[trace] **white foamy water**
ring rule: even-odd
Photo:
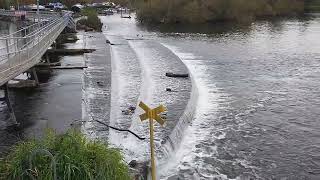
[[[181,141],[180,147],[171,153],[171,158],[160,167],[160,173],[161,179],[165,179],[169,177],[174,176],[184,171],[193,172],[192,174],[186,175],[186,178],[193,179],[198,179],[227,178],[223,175],[215,175],[212,173],[201,172],[201,169],[209,168],[210,165],[198,159],[208,156],[213,158],[216,153],[216,146],[207,146],[205,151],[201,148],[203,143],[205,142],[212,131],[212,129],[209,125],[209,123],[217,118],[216,113],[219,108],[219,103],[216,101],[221,101],[220,96],[221,94],[208,77],[206,74],[206,65],[202,63],[201,57],[196,56],[191,53],[184,53],[180,48],[164,44],[162,44],[176,54],[186,65],[190,71],[195,84],[197,87],[199,96],[196,105],[196,110],[194,119],[190,125],[185,129],[183,137]],[[213,138],[219,139],[224,138],[223,134]],[[213,170],[215,167],[211,166]]]
[[[138,118],[139,113],[141,113],[141,110],[137,109],[133,114],[129,115],[125,115],[121,112],[130,106],[138,107],[136,106],[141,98],[148,102],[148,89],[146,89],[144,84],[151,81],[142,77],[144,83],[141,84],[141,74],[147,74],[145,71],[146,68],[140,67],[141,64],[129,46],[120,46],[118,47],[112,47],[112,92],[110,116],[110,125],[116,126],[118,127],[122,124],[127,127],[121,127],[127,129],[127,128],[143,137],[147,136],[143,129],[139,123],[141,123]],[[145,149],[149,149],[145,147],[147,144],[130,134],[115,132],[117,131],[110,131],[109,140],[110,143],[119,148],[121,148],[124,153],[126,161],[129,161],[133,159],[142,160],[146,157],[141,154],[145,154]],[[129,67],[134,65],[139,66],[140,72],[133,70],[136,68]],[[142,93],[144,97],[139,97],[139,101],[136,97],[141,96]],[[128,51],[131,51],[130,56],[127,55]]]

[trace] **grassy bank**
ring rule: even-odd
[[[130,179],[127,166],[123,162],[121,153],[116,149],[108,147],[107,145],[101,142],[88,140],[81,133],[74,130],[72,130],[63,135],[57,135],[51,131],[48,131],[47,135],[41,140],[33,140],[22,142],[15,147],[11,153],[4,159],[0,159],[0,179],[15,180],[43,179],[48,180],[58,179],[79,180],[102,180],[106,179],[123,180]]]
[[[101,32],[103,24],[102,23],[98,17],[98,15],[97,11],[93,8],[87,8],[83,9],[82,12],[81,12],[83,16],[87,16],[85,17],[87,18],[79,20],[77,23],[81,24],[94,29],[96,31]]]
[[[244,21],[250,21],[259,17],[272,16],[293,15],[304,12],[304,0],[209,0],[172,0],[168,1],[158,0],[153,0],[147,2],[141,1],[137,3],[137,18],[142,22],[169,23],[202,23],[206,22],[231,20],[243,22]]]

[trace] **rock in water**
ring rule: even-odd
[[[133,112],[136,110],[136,107],[132,106],[131,105],[128,109]]]
[[[132,160],[129,164],[130,167],[133,168],[137,166],[138,162],[136,160]]]

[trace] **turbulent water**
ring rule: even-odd
[[[162,96],[154,96],[157,92],[157,86],[151,84],[158,81],[151,78],[153,71],[147,68],[157,64],[158,59],[163,59],[167,53],[180,59],[186,66],[192,75],[193,85],[197,87],[198,97],[191,103],[196,109],[192,121],[184,126],[183,137],[179,140],[179,144],[168,154],[169,158],[158,157],[160,168],[157,173],[160,178],[165,179],[293,179],[320,179],[320,126],[318,122],[320,115],[320,32],[320,16],[315,15],[297,19],[279,19],[271,21],[257,21],[249,25],[240,26],[224,24],[220,24],[192,27],[163,27],[147,28],[137,25],[134,20],[122,19],[118,16],[101,17],[105,25],[104,34],[115,43],[123,44],[112,48],[113,53],[117,54],[117,60],[127,56],[133,62],[129,64],[118,64],[120,69],[131,67],[129,71],[123,73],[136,73],[137,79],[123,79],[123,84],[118,85],[120,96],[136,102],[138,94],[131,94],[132,89],[141,90],[150,94],[142,94],[149,103],[171,101]],[[147,155],[147,144],[131,141],[131,146],[124,142],[115,143],[129,151],[135,147],[136,151],[130,155]],[[142,89],[146,83],[152,87],[146,91]],[[178,66],[178,64],[170,65],[170,60],[168,66]],[[129,123],[128,127],[137,126]],[[133,39],[144,39],[138,41]],[[117,77],[123,78],[127,75]]]

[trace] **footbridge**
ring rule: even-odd
[[[56,39],[64,29],[68,26],[75,27],[75,24],[71,16],[70,12],[61,13],[57,13],[41,12],[38,14],[35,12],[24,12],[23,15],[27,21],[32,22],[31,25],[21,28],[15,32],[4,36],[0,36],[0,86],[7,91],[7,83],[9,81],[21,74],[25,72],[34,66],[39,63],[42,57],[50,46],[53,44]],[[0,16],[16,17],[22,14],[15,11],[10,11],[0,10]],[[7,101],[8,108],[12,110],[8,97],[3,99]]]
[[[0,86],[39,63],[42,57],[46,51],[52,44],[60,34],[66,26],[74,26],[74,22],[71,17],[71,13],[43,13],[37,14],[34,12],[26,12],[26,18],[30,18],[36,21],[32,25],[24,27],[17,31],[11,34],[4,36],[0,37]],[[0,11],[0,15],[7,16],[15,16],[15,13],[11,11]]]

